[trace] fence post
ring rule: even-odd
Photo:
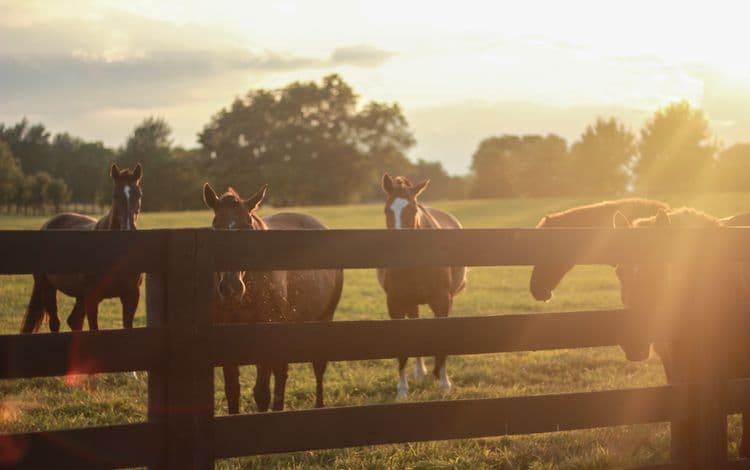
[[[196,270],[196,232],[192,230],[177,230],[168,232],[167,276],[155,275],[151,281],[147,280],[147,289],[154,290],[146,302],[154,311],[150,325],[162,325],[166,330],[166,354],[163,372],[149,379],[149,420],[162,421],[165,427],[165,450],[161,467],[171,469],[189,468],[194,469],[213,468],[214,460],[212,427],[214,405],[213,388],[213,371],[209,339],[212,319],[213,299],[212,274]],[[161,317],[156,311],[159,307],[163,313]]]
[[[703,332],[698,338],[694,358],[694,379],[696,412],[695,417],[695,469],[722,469],[727,467],[727,383],[728,377],[727,370],[726,339],[722,333],[728,331],[723,323],[728,318],[720,310],[716,316],[706,316],[697,323],[703,325]]]
[[[148,423],[162,425],[162,442],[159,460],[155,468],[164,468],[166,464],[166,446],[167,442],[165,412],[167,406],[166,401],[166,383],[165,367],[160,370],[154,370],[148,371]],[[166,281],[167,277],[165,271],[155,273],[146,273],[146,319],[148,328],[162,328],[166,326],[166,313],[167,309],[166,296]],[[166,361],[166,357],[162,357],[162,362]]]

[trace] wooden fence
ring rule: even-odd
[[[683,384],[644,388],[503,398],[403,403],[214,417],[213,368],[227,362],[246,364],[268,359],[308,362],[316,358],[340,361],[444,354],[473,354],[609,346],[643,334],[622,310],[387,321],[344,321],[331,323],[212,325],[213,271],[237,269],[286,269],[464,265],[479,266],[529,265],[539,262],[615,263],[627,261],[674,260],[687,250],[717,259],[750,261],[750,228],[678,230],[520,229],[437,231],[338,230],[324,231],[231,232],[196,229],[140,231],[136,233],[0,231],[0,274],[43,272],[105,272],[113,270],[148,272],[146,287],[147,328],[52,334],[0,336],[0,378],[7,379],[85,373],[148,370],[148,422],[132,424],[2,435],[3,445],[22,450],[13,468],[108,466],[145,466],[176,469],[212,467],[215,459],[258,454],[406,442],[551,432],[640,423],[672,422],[672,463],[648,468],[750,468],[747,460],[727,461],[726,415],[750,408],[750,379],[728,380],[709,353],[698,357],[694,380]],[[705,325],[685,325],[677,331],[651,331],[650,338],[692,337],[699,345],[746,340],[741,333],[748,331],[744,306],[737,306],[726,325],[706,330]],[[269,346],[284,342],[284,350]]]

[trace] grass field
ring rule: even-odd
[[[530,468],[603,468],[665,462],[669,455],[668,425],[659,424],[526,436],[395,445],[279,455],[221,461],[218,466],[226,468]],[[664,384],[660,363],[654,357],[642,363],[628,363],[618,348],[593,349],[449,357],[448,370],[455,387],[448,398],[501,397],[560,392],[589,391]],[[59,378],[0,381],[0,432],[13,432],[144,421],[146,411],[146,381],[144,373],[137,380],[126,374],[103,374],[74,385]],[[618,285],[611,268],[602,266],[580,266],[574,269],[558,288],[552,303],[536,303],[527,291],[530,267],[471,268],[467,289],[456,298],[452,315],[460,316],[620,307]],[[326,376],[326,398],[328,406],[382,403],[394,401],[397,375],[395,360],[331,363]],[[466,227],[532,227],[544,214],[594,200],[578,199],[541,199],[531,200],[461,201],[434,204],[455,214]],[[345,289],[335,320],[386,319],[385,299],[372,270],[350,270],[345,273]],[[382,228],[384,224],[381,204],[338,207],[308,207],[297,209],[317,216],[333,228]],[[30,293],[30,276],[4,276],[0,284],[0,334],[16,334]],[[672,206],[691,205],[720,217],[750,210],[750,194],[721,194],[695,198],[665,197]],[[286,394],[288,410],[312,407],[315,381],[310,365],[292,365]],[[209,212],[143,213],[139,228],[194,227],[210,225]],[[411,382],[410,400],[434,400],[442,397],[434,381]],[[0,229],[36,229],[43,223],[43,218],[0,216]],[[118,301],[105,301],[100,310],[100,325],[104,328],[117,328],[121,321]],[[254,368],[242,368],[242,410],[254,413],[251,390],[254,379]],[[221,374],[217,371],[215,403],[217,415],[226,412]],[[735,454],[738,436],[737,419],[730,420],[730,453]],[[73,302],[60,295],[61,319],[66,318]],[[136,316],[136,326],[145,325],[143,301]],[[422,316],[432,316],[423,306]]]

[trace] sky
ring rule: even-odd
[[[143,117],[163,116],[173,128],[175,144],[196,147],[196,135],[218,111],[252,89],[280,87],[297,80],[317,80],[330,73],[339,73],[359,93],[361,105],[372,100],[400,103],[418,142],[409,157],[441,161],[453,175],[469,172],[471,156],[482,138],[509,133],[558,133],[571,143],[598,117],[615,116],[636,132],[658,108],[682,98],[704,110],[719,141],[725,145],[750,140],[750,60],[746,57],[750,36],[743,1],[529,1],[415,1],[367,0],[269,1],[77,0],[68,1],[0,0],[0,123],[12,124],[25,116],[55,132],[66,132],[113,146],[121,145]]]

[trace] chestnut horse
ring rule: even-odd
[[[719,263],[703,260],[697,255],[686,262],[627,264],[617,266],[616,270],[621,286],[621,297],[630,315],[638,315],[637,322],[645,328],[656,324],[703,323],[707,319],[695,317],[697,311],[710,316],[711,321],[721,321],[722,307],[747,302],[748,292],[743,273],[743,263],[735,262]],[[614,216],[613,222],[614,228],[679,226],[686,227],[719,227],[728,222],[732,223],[732,218],[718,219],[690,208],[682,208],[668,212],[660,210],[656,216],[636,220],[631,224],[627,217],[619,213]],[[654,342],[654,350],[660,356],[668,383],[676,383],[689,380],[692,367],[691,358],[693,345],[690,341]],[[750,344],[731,344],[723,355],[726,359],[726,370],[731,377],[750,377]],[[644,339],[631,341],[621,345],[628,359],[634,361],[645,360],[649,355],[649,341]],[[742,457],[750,456],[750,412],[744,412],[743,417],[743,436],[739,451]],[[670,316],[667,312],[680,317]]]
[[[57,290],[75,298],[75,304],[67,322],[72,330],[82,330],[85,316],[92,331],[98,329],[98,306],[102,299],[118,297],[122,305],[122,319],[124,328],[131,328],[140,296],[140,287],[143,275],[139,273],[125,273],[92,275],[86,274],[69,274],[35,273],[33,277],[33,288],[28,307],[21,326],[21,333],[30,333],[38,331],[46,315],[49,319],[49,327],[52,332],[58,332],[60,328],[57,307]],[[110,175],[113,181],[112,203],[109,212],[98,220],[76,213],[65,213],[54,216],[41,227],[42,230],[136,230],[136,222],[141,209],[141,188],[142,168],[138,163],[133,170],[119,168],[116,163],[110,168]]]
[[[605,201],[599,203],[571,208],[557,213],[547,215],[540,220],[536,227],[541,228],[570,227],[597,227],[606,228],[611,227],[613,215],[618,211],[630,218],[648,217],[655,214],[660,209],[668,210],[669,206],[663,202],[638,198],[624,199]],[[554,262],[534,265],[529,284],[531,294],[536,300],[548,301],[552,298],[553,292],[564,276],[574,267],[574,263]]]
[[[386,294],[389,316],[393,319],[418,318],[419,304],[428,304],[436,317],[448,317],[452,306],[453,297],[465,287],[466,275],[466,267],[444,268],[389,268],[377,270],[377,277]],[[386,224],[388,229],[461,229],[461,224],[451,214],[435,209],[422,206],[416,199],[426,189],[429,179],[414,185],[406,178],[399,176],[392,179],[387,173],[382,176],[381,186],[387,196],[385,204]],[[433,376],[440,381],[440,386],[444,392],[450,391],[452,385],[446,370],[446,357],[438,354],[435,358]],[[407,357],[398,357],[399,379],[397,390],[397,398],[405,398],[408,393],[408,382],[405,371]],[[419,379],[426,375],[423,359],[416,357],[415,378]]]
[[[216,275],[216,323],[228,323],[331,321],[339,301],[343,285],[343,270],[339,269],[321,270],[221,272]],[[261,219],[256,213],[267,191],[267,186],[263,186],[255,195],[244,201],[232,187],[220,197],[207,182],[203,189],[204,202],[214,213],[212,225],[213,229],[236,230],[327,230],[326,226],[312,216],[296,213],[279,213]],[[257,375],[254,391],[254,398],[258,411],[268,411],[270,402],[270,377],[275,376],[273,410],[283,410],[288,363],[260,363],[256,365]],[[226,364],[223,369],[228,410],[230,414],[238,414],[240,397],[239,370],[238,365]],[[314,361],[313,366],[316,379],[316,407],[324,407],[323,380],[328,361]]]

